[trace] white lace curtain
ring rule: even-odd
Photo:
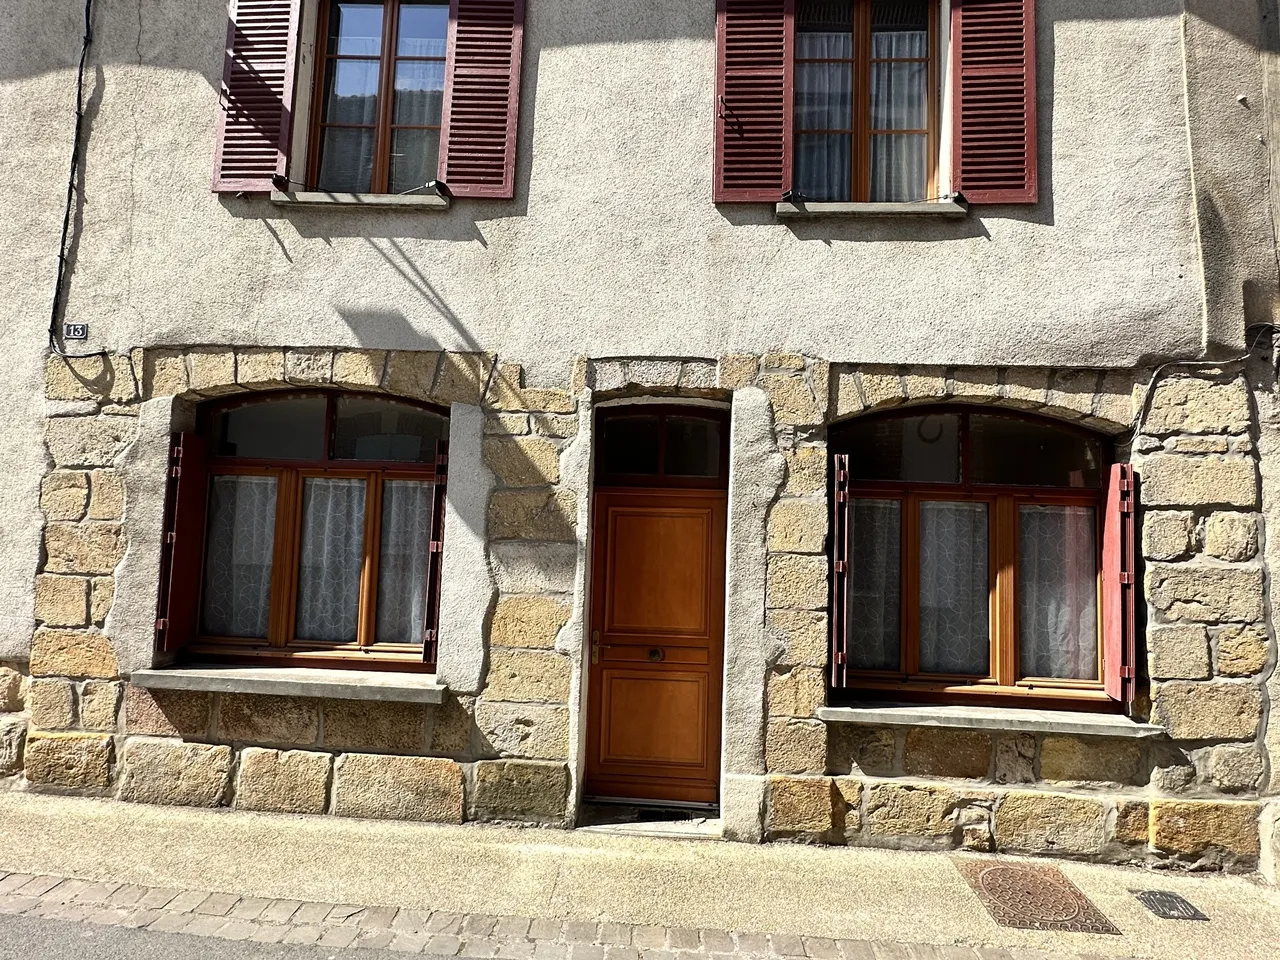
[[[276,478],[267,476],[216,476],[212,478],[208,509],[205,574],[202,595],[202,632],[209,636],[228,637],[266,638],[268,628],[277,490]]]
[[[380,642],[418,643],[423,641],[426,611],[427,572],[434,500],[434,484],[417,481],[387,481],[384,486],[376,638]]]
[[[304,482],[302,528],[300,550],[296,635],[299,639],[340,642],[356,641],[360,578],[363,562],[363,536],[366,484],[363,479],[327,478],[306,478]]]
[[[1098,678],[1096,555],[1096,513],[1093,507],[1053,506],[1022,506],[1019,512],[1019,618],[1021,649],[1021,670],[1022,676],[1081,679]]]

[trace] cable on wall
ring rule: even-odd
[[[58,262],[48,335],[50,351],[61,357],[75,359],[107,356],[109,352],[102,350],[85,353],[67,353],[61,345],[58,330],[58,316],[65,297],[68,273],[68,245],[77,180],[81,172],[85,110],[83,89],[86,66],[93,37],[92,24],[93,0],[85,0],[83,35],[76,80],[76,102],[74,131],[59,248]]]

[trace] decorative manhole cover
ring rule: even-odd
[[[1168,891],[1153,890],[1147,891],[1132,891],[1140,902],[1161,919],[1208,921],[1208,917],[1187,900],[1179,895]]]
[[[1055,867],[1016,864],[987,860],[964,859],[955,861],[958,868],[994,920],[1004,926],[1023,929],[1120,935],[1120,931]]]

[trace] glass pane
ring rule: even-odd
[[[328,478],[305,478],[304,483],[298,583],[298,604],[295,634],[301,640],[354,642],[356,638],[360,580],[363,561],[363,538],[366,486],[364,479]]]
[[[893,500],[853,500],[850,513],[850,573],[847,606],[847,652],[849,667],[856,670],[900,670],[901,565],[900,560],[901,528],[901,503]]]
[[[1019,507],[1018,584],[1020,667],[1022,676],[1099,680],[1098,647],[1096,513],[1093,507],[1028,505]]]
[[[801,0],[796,4],[795,19],[795,56],[800,59],[815,58],[852,58],[852,39],[853,5],[852,0]]]
[[[845,134],[805,134],[796,138],[794,161],[793,189],[799,198],[815,201],[846,202],[851,197],[852,155],[852,136]]]
[[[1099,488],[1102,484],[1104,460],[1101,442],[1094,438],[1061,430],[1049,425],[1015,418],[973,414],[970,424],[972,474],[974,482],[1009,485]]]
[[[440,133],[439,129],[397,129],[392,131],[389,190],[394,194],[404,194],[423,190],[429,182],[436,179],[438,168],[438,153]]]
[[[909,202],[927,199],[929,171],[927,134],[871,135],[871,170],[870,201],[875,202]]]
[[[445,63],[441,61],[407,61],[396,64],[395,87],[393,108],[394,116],[393,123],[399,125],[428,126],[439,126],[441,122]]]
[[[379,80],[379,62],[375,60],[339,60],[330,62],[328,82],[325,99],[324,122],[332,124],[353,125],[373,125],[377,118],[377,96]]]
[[[417,481],[385,481],[383,497],[376,638],[377,642],[422,643],[424,639],[429,548],[432,537],[432,519],[434,500],[434,484]]]
[[[401,4],[399,16],[399,35],[396,53],[400,56],[429,57],[445,57],[448,23],[448,4]]]
[[[276,461],[291,460],[319,460],[323,458],[326,409],[325,397],[317,396],[260,401],[216,412],[213,419],[213,434],[215,442],[215,455]]]
[[[840,452],[849,451],[851,477],[856,480],[870,480],[956,483],[960,480],[959,416],[951,413],[927,416],[903,417],[855,422],[841,433]]]
[[[928,79],[928,64],[924,62],[885,62],[871,64],[871,111],[870,124],[872,129],[884,130],[927,129],[926,95]]]
[[[796,67],[794,123],[797,130],[849,130],[852,126],[852,66],[847,63],[798,63]]]
[[[665,471],[669,476],[716,477],[720,475],[721,431],[719,421],[692,417],[670,416],[666,422],[666,442]]]
[[[334,459],[430,463],[435,460],[438,441],[444,438],[447,430],[447,419],[437,414],[416,407],[384,400],[358,397],[340,397],[336,403]]]
[[[331,6],[328,53],[357,56],[377,56],[381,54],[382,22],[383,7],[381,3],[353,3],[337,2]]]
[[[325,128],[322,135],[321,156],[317,185],[319,190],[340,193],[364,193],[370,191],[373,159],[374,131],[370,129],[350,128]]]
[[[248,476],[214,476],[211,483],[208,507],[207,534],[202,603],[201,634],[219,637],[267,638],[276,507],[276,477]]]
[[[920,502],[920,668],[921,672],[987,676],[990,672],[988,509],[987,503]]]
[[[659,447],[659,418],[655,416],[629,416],[605,419],[602,434],[602,472],[606,474],[636,474],[655,475],[658,471]]]

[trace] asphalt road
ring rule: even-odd
[[[385,960],[404,957],[403,953],[381,950],[350,951],[311,947],[260,944],[83,923],[9,916],[0,916],[0,960],[341,960],[354,957],[363,960]]]

